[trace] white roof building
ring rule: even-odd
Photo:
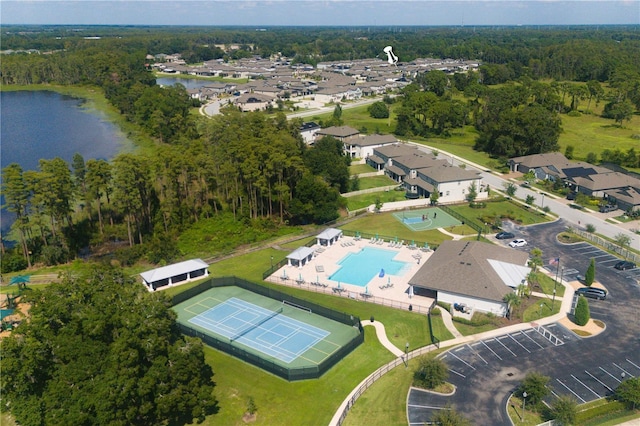
[[[151,292],[161,287],[172,286],[179,283],[183,283],[198,279],[209,274],[208,269],[208,264],[200,259],[194,259],[146,271],[140,274],[142,278],[143,283]]]

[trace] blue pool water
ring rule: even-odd
[[[397,251],[388,250],[370,247],[366,247],[358,253],[350,253],[339,261],[340,269],[329,277],[330,280],[346,283],[363,287],[367,285],[369,281],[380,274],[381,269],[384,269],[385,276],[389,274],[398,276],[402,276],[410,266],[408,262],[394,261],[393,258],[397,255]]]
[[[13,309],[0,309],[0,319],[4,319],[4,317],[11,315],[14,311]]]

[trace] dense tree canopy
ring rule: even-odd
[[[116,270],[94,270],[88,279],[65,278],[61,284],[53,284],[41,291],[37,290],[28,298],[31,303],[30,318],[4,340],[1,358],[3,372],[0,382],[3,409],[9,408],[21,425],[93,425],[97,424],[130,425],[184,424],[203,420],[205,416],[217,410],[211,367],[205,363],[202,345],[199,340],[182,336],[175,324],[175,314],[169,309],[168,300],[159,295],[146,292],[142,286]]]

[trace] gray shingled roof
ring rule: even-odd
[[[441,166],[431,167],[427,169],[423,169],[419,172],[439,183],[460,181],[477,179],[481,176],[479,172],[463,169],[459,167],[447,165],[443,165]]]
[[[390,144],[398,142],[394,136],[389,134],[385,135],[380,135],[377,134],[373,135],[368,135],[363,137],[357,136],[351,137],[344,142],[356,146],[360,146],[360,147],[376,145]]]
[[[494,301],[502,301],[505,295],[513,290],[509,285],[514,287],[520,284],[524,272],[530,268],[525,268],[528,258],[528,254],[524,252],[477,241],[444,241],[409,281],[409,285],[432,290],[443,291]]]
[[[388,158],[393,158],[403,156],[412,155],[419,151],[417,147],[412,145],[402,144],[398,144],[388,145],[374,149],[374,153],[378,153]]]
[[[344,138],[347,137],[359,134],[359,131],[349,126],[334,126],[322,129],[317,132],[318,135],[324,135]]]

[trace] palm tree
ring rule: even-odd
[[[508,307],[508,311],[510,315],[513,310],[515,312],[517,307],[521,304],[521,297],[515,292],[509,292],[504,296],[503,301],[507,303]]]

